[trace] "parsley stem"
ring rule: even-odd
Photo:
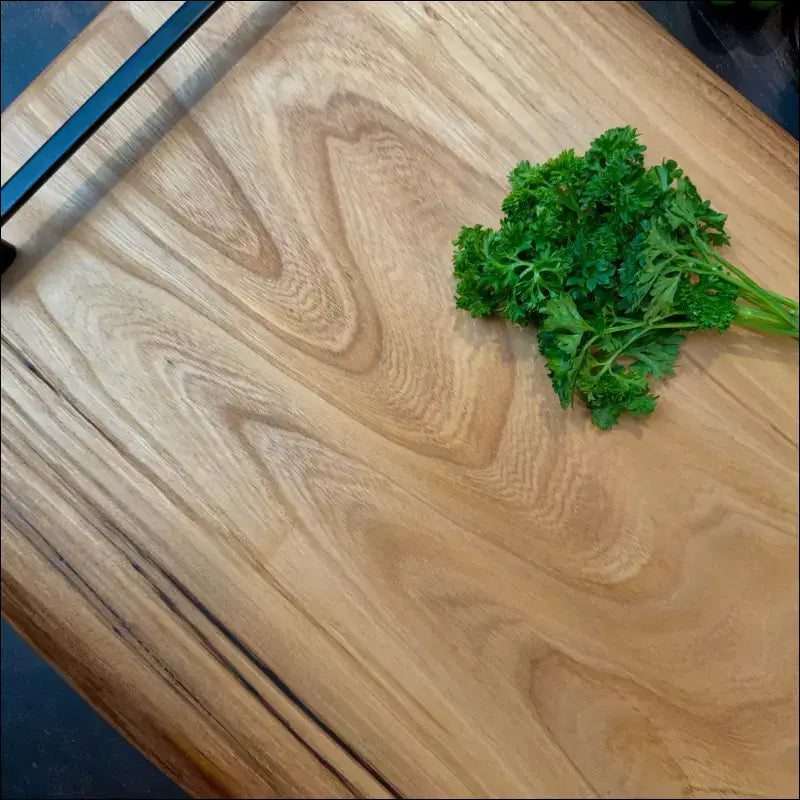
[[[618,356],[622,354],[632,343],[643,336],[650,329],[645,329],[636,333],[625,342],[621,347],[616,350],[604,364],[601,370],[597,373],[596,378],[600,377],[608,371],[613,365]]]
[[[616,326],[606,329],[605,333],[614,333],[622,331],[628,330],[639,327],[644,324],[642,320],[628,324]]]
[[[791,311],[781,305],[779,299],[773,299],[768,292],[739,270],[711,251],[708,252],[717,257],[723,269],[716,268],[708,261],[686,255],[682,258],[687,262],[698,266],[692,268],[692,272],[717,277],[737,287],[741,296],[758,306],[772,311],[783,320],[784,324],[792,325],[794,321]],[[727,268],[733,268],[734,274],[724,270]],[[788,297],[782,299],[788,302]]]
[[[642,322],[643,330],[638,331],[610,356],[596,377],[598,378],[610,369],[615,361],[630,345],[643,336],[653,330],[662,329],[673,329],[698,328],[697,324],[692,322],[681,322],[657,324],[650,324]],[[614,329],[608,329],[608,333]]]
[[[797,312],[800,307],[797,302],[787,297],[762,287],[758,287],[759,293],[767,296],[781,305],[786,307],[790,311]]]
[[[787,324],[792,325],[794,319],[784,306],[788,304],[796,313],[797,304],[782,296],[773,293],[765,289],[743,271],[728,261],[693,233],[692,239],[698,251],[706,257],[706,263],[713,268],[712,264],[708,263],[711,258],[737,278],[753,294],[761,300],[757,305],[766,305],[776,312]],[[715,274],[724,275],[723,271]]]
[[[581,352],[578,361],[578,365],[582,364],[584,358],[587,352],[591,346],[599,337],[597,334],[588,340],[581,350]]]
[[[764,292],[777,301],[791,310],[795,311],[797,313],[800,309],[800,305],[798,302],[770,290],[764,289]]]
[[[651,325],[648,330],[661,329],[673,329],[698,328],[697,323],[688,321],[686,322],[682,322],[670,323]]]
[[[787,321],[791,321],[791,316],[788,316],[792,310],[796,313],[797,308],[792,308],[791,301],[787,298],[776,294],[760,286],[753,280],[744,275],[742,279],[745,285],[745,292],[761,299],[767,305],[783,316]],[[729,263],[718,257],[718,261],[726,268],[733,267]]]
[[[747,316],[758,317],[764,319],[769,319],[773,321],[778,321],[778,319],[774,313],[755,307],[744,305],[739,305],[739,313],[743,316]]]
[[[537,267],[537,265],[533,263],[521,260],[517,260],[510,265],[511,269],[516,269],[522,266],[527,267],[517,276],[520,280],[528,274],[532,270],[536,270],[536,277],[545,272],[559,275],[561,270],[544,266],[545,267]]]
[[[737,316],[734,322],[739,325],[749,327],[755,330],[777,334],[783,334],[798,338],[798,330],[785,328],[779,325],[771,325],[754,318]]]
[[[611,327],[605,330],[606,333],[613,333],[640,327],[644,325],[648,325],[648,329],[670,327],[690,327],[695,323],[679,323],[664,325],[649,324],[643,320],[639,320],[629,324]],[[666,316],[657,318],[654,322],[659,322],[672,316],[676,316],[678,314],[671,314]]]
[[[779,333],[785,333],[797,337],[798,335],[798,328],[797,324],[791,325],[787,327],[783,320],[768,312],[748,306],[740,305],[738,308],[737,316],[734,321],[739,324],[745,325],[759,329]]]

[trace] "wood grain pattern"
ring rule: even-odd
[[[2,306],[3,611],[120,730],[194,794],[221,796],[792,796],[798,789],[797,345],[744,332],[692,337],[652,419],[605,434],[592,428],[583,410],[560,411],[528,331],[468,319],[453,309],[449,243],[462,221],[494,223],[508,168],[521,158],[542,159],[619,123],[638,126],[653,157],[674,156],[730,220],[731,257],[772,288],[797,296],[797,144],[695,60],[632,4],[338,3],[280,4],[228,3],[2,231],[25,252],[4,280]],[[70,87],[106,70],[115,53],[163,19],[161,3],[118,3],[3,115],[3,176],[7,176],[69,110]]]

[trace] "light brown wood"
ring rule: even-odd
[[[452,307],[451,240],[462,222],[495,223],[507,171],[519,158],[542,159],[621,123],[638,126],[652,158],[674,157],[730,220],[732,258],[770,287],[797,297],[798,145],[673,41],[634,5],[562,3],[312,3],[293,7],[231,2],[190,41],[2,231],[25,253],[2,283],[3,611],[120,730],[194,794],[220,796],[796,796],[798,788],[797,344],[743,332],[692,336],[652,418],[602,434],[581,410],[560,410],[528,331],[467,318]],[[74,107],[74,89],[107,69],[170,12],[169,3],[118,3],[2,116],[4,179]]]

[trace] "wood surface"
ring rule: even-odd
[[[521,158],[537,160],[587,143],[610,125],[639,127],[652,159],[674,157],[730,220],[731,258],[770,287],[797,297],[798,144],[698,62],[632,3],[314,3],[295,5],[230,2],[156,75],[2,231],[23,253],[2,284],[2,594],[4,614],[106,717],[190,792],[205,796],[744,796],[798,795],[797,343],[744,332],[691,336],[653,417],[601,433],[581,408],[562,412],[535,349],[534,332],[471,318],[453,309],[450,242],[462,222],[496,223],[507,171]],[[97,84],[176,4],[115,2],[2,117],[4,180],[74,107],[90,76]]]

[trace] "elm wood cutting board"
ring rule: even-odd
[[[367,3],[227,4],[3,230],[25,253],[2,283],[2,596],[5,615],[102,713],[188,790],[200,796],[789,796],[797,792],[797,344],[743,332],[692,336],[652,418],[602,434],[582,410],[560,411],[535,348],[533,332],[473,319],[453,310],[449,244],[461,222],[495,223],[510,166],[585,145],[609,125],[638,126],[652,158],[675,157],[730,220],[732,258],[772,288],[797,296],[797,143],[682,49],[633,4]],[[116,3],[3,116],[3,178],[172,10],[174,4]]]

